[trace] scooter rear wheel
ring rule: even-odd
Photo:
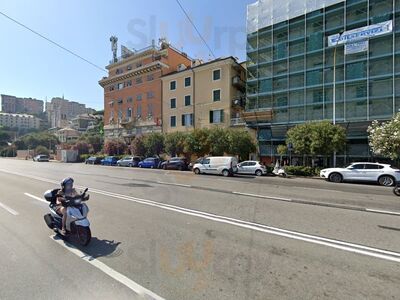
[[[89,227],[77,226],[76,228],[76,232],[79,244],[83,246],[87,246],[89,243],[91,239],[91,231]]]

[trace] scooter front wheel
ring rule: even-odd
[[[400,187],[398,186],[397,186],[393,188],[393,192],[395,195],[400,197]]]
[[[76,232],[79,244],[83,246],[87,246],[89,243],[91,239],[91,231],[89,227],[79,226],[76,227]]]

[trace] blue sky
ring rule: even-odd
[[[128,0],[83,0],[58,1],[54,0],[15,0],[0,2],[0,11],[21,22],[102,67],[106,65],[112,56],[109,36],[116,35],[119,39],[119,45],[124,44],[137,49],[149,45],[152,39],[158,40],[159,36],[166,36],[175,47],[182,49],[194,58],[201,58],[206,60],[210,58],[208,51],[186,19],[175,0],[156,0],[150,1]],[[66,99],[75,100],[97,109],[103,109],[103,91],[97,82],[106,74],[43,40],[0,15],[0,31],[2,39],[0,49],[1,64],[0,79],[0,94],[6,94],[43,99],[64,95]],[[245,60],[245,42],[246,6],[255,0],[181,0],[182,4],[188,12],[214,52],[217,57],[231,55],[236,56],[241,60]]]

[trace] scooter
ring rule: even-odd
[[[66,237],[72,236],[77,238],[80,245],[87,246],[91,239],[90,221],[86,218],[89,211],[88,207],[84,202],[89,200],[89,195],[86,195],[88,188],[86,188],[82,194],[72,197],[67,196],[63,197],[62,205],[67,208],[66,211],[67,215],[66,222]],[[52,189],[54,190],[49,190],[44,193],[44,198],[50,203],[49,205],[50,213],[45,215],[44,219],[48,227],[57,233],[61,235],[62,225],[62,216],[56,212],[56,200],[59,195],[60,189]]]
[[[280,167],[275,167],[272,172],[274,175],[286,178],[287,177],[287,173],[285,172],[284,168]]]
[[[396,182],[396,184],[394,188],[393,187],[393,192],[395,195],[400,197],[400,182]]]

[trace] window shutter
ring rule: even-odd
[[[185,126],[185,116],[183,113],[181,117],[182,126]]]
[[[212,123],[213,123],[213,111],[210,111],[209,114],[209,122]]]
[[[220,110],[220,122],[223,123],[224,123],[224,110]]]

